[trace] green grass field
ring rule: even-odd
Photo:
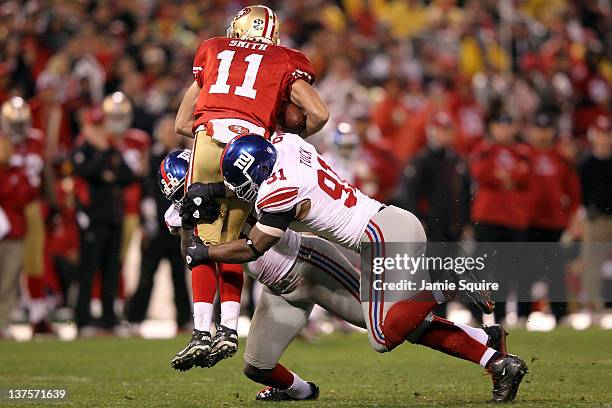
[[[261,387],[242,376],[242,362],[239,355],[211,369],[194,369],[186,373],[174,372],[168,363],[175,351],[184,346],[185,337],[172,340],[151,340],[104,338],[64,342],[42,340],[26,343],[0,342],[0,388],[68,388],[69,400],[50,404],[54,406],[94,407],[207,407],[260,406],[264,403],[254,401],[254,395]],[[329,407],[367,406],[472,407],[481,406],[490,396],[491,383],[480,367],[419,346],[405,345],[383,356],[371,350],[364,334],[324,336],[318,345],[295,341],[285,354],[283,362],[306,379],[316,382],[322,388],[319,402],[295,402],[286,404]],[[529,364],[531,373],[527,375],[517,398],[516,405],[523,407],[612,407],[612,331],[592,330],[580,332],[561,329],[551,333],[513,332],[508,339],[510,350],[522,356]],[[0,399],[0,406],[49,406],[50,403],[15,403]],[[285,406],[277,402],[274,406]]]

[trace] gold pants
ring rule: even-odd
[[[135,233],[138,229],[140,225],[140,220],[138,214],[129,214],[124,216],[122,227],[122,239],[120,253],[120,262],[123,263],[126,257],[133,237]]]
[[[205,244],[214,245],[237,239],[251,210],[251,204],[238,198],[223,198],[217,200],[220,207],[220,214],[217,220],[209,224],[198,224],[195,229],[196,233]],[[191,174],[188,184],[196,182],[208,183],[223,182],[220,166],[220,159],[225,145],[213,140],[204,130],[196,133],[192,155]]]
[[[44,259],[45,229],[44,218],[42,213],[42,209],[40,201],[36,200],[27,205],[24,209],[26,224],[26,233],[23,240],[23,270],[28,276],[35,277],[42,277],[44,273]]]

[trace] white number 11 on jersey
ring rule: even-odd
[[[236,95],[255,99],[257,92],[253,87],[256,79],[263,55],[259,54],[251,54],[244,58],[248,65],[242,85],[236,87],[234,94]],[[229,72],[235,52],[230,50],[225,50],[217,54],[217,57],[220,61],[216,83],[212,84],[209,89],[209,93],[215,93],[228,94],[230,91],[230,86],[227,82],[229,77]]]

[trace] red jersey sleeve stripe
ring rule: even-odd
[[[291,203],[296,197],[297,196],[293,196],[289,198],[278,202],[267,205],[264,207],[260,208],[261,211],[266,210],[270,210],[273,208],[281,207],[282,206]]]
[[[259,201],[257,204],[258,209],[262,210],[265,209],[279,206],[287,203],[294,199],[298,196],[298,192],[297,187],[296,189],[279,193],[274,195],[270,196],[264,200]]]
[[[269,193],[265,196],[260,199],[259,202],[262,202],[266,200],[272,196],[279,193],[286,191],[294,190],[298,190],[298,188],[296,187],[282,187]]]

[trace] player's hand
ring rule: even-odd
[[[190,269],[206,262],[209,260],[208,255],[208,249],[196,235],[193,235],[191,244],[187,248],[185,254],[185,261],[187,265]]]
[[[201,183],[194,183],[189,188],[183,200],[179,214],[181,217],[183,228],[192,228],[196,225],[202,223],[212,223],[218,218],[220,210],[218,203],[213,199],[225,196],[225,186],[221,183],[211,183],[207,184]]]

